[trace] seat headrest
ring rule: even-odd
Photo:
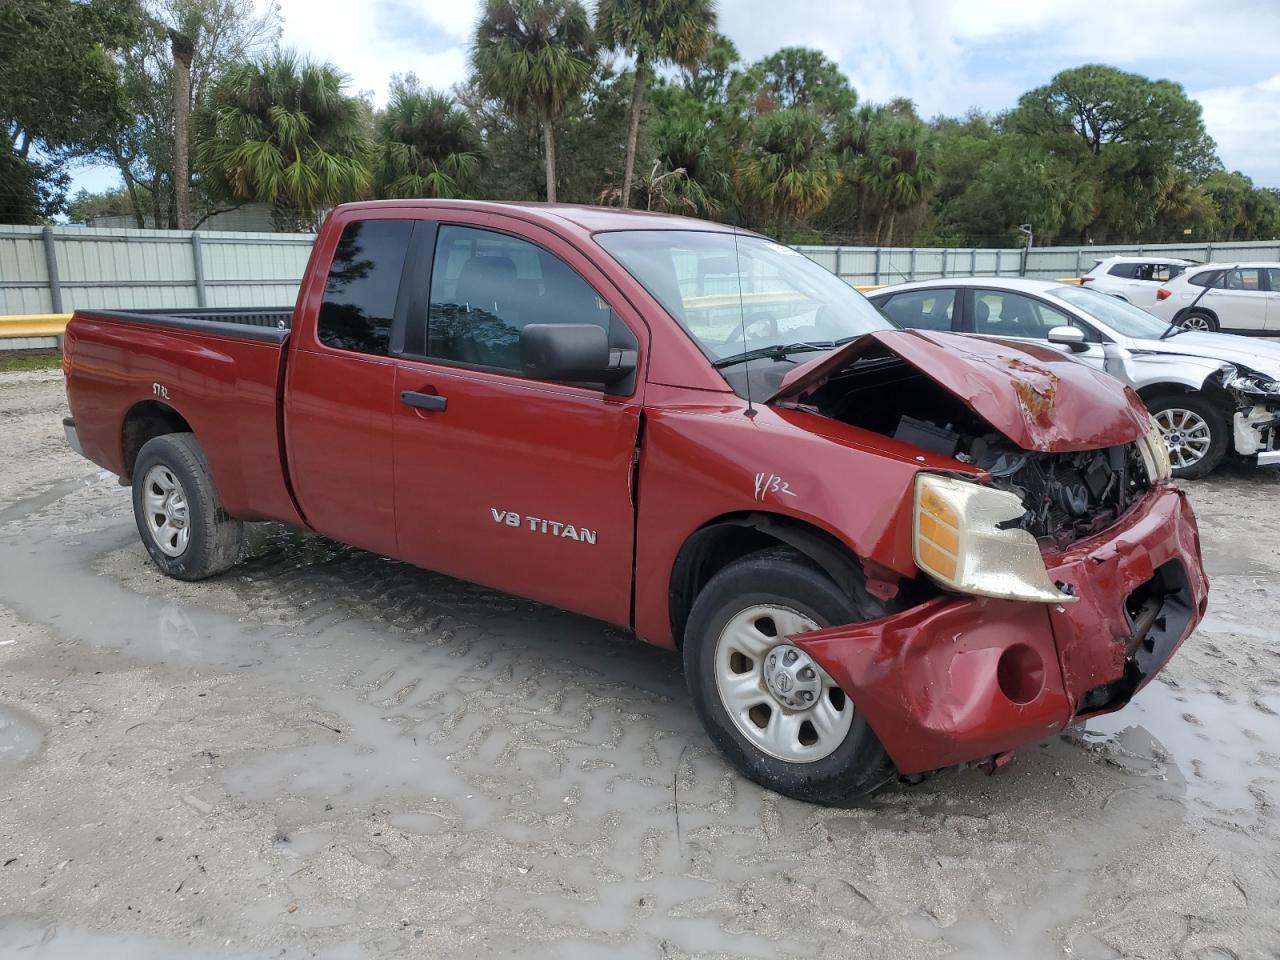
[[[490,303],[506,297],[511,284],[516,278],[516,266],[509,257],[476,255],[470,258],[461,269],[457,283],[456,300],[465,303]]]

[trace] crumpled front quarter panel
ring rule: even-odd
[[[910,533],[915,474],[924,468],[964,472],[960,463],[806,413],[755,406],[755,416],[747,417],[742,400],[695,391],[675,391],[651,385],[648,397],[638,485],[635,630],[644,639],[667,646],[674,642],[670,621],[670,575],[683,542],[699,528],[728,515],[758,512],[792,517],[826,531],[857,554],[910,577],[917,571],[911,556]]]

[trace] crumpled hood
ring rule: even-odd
[[[1210,359],[1232,364],[1242,371],[1251,370],[1274,379],[1280,379],[1280,343],[1266,340],[1227,334],[1186,332],[1161,340],[1142,339],[1134,341],[1133,353],[1156,353]]]
[[[908,363],[962,401],[971,410],[1024,449],[1046,452],[1065,452],[1100,448],[1132,442],[1145,433],[1151,420],[1139,396],[1117,380],[1050,348],[1028,343],[916,330],[875,331],[791,370],[766,403],[787,406],[801,401],[803,396],[869,352],[882,347]]]

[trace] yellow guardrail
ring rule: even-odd
[[[0,339],[8,339],[62,336],[71,317],[72,313],[43,314],[0,316]]]

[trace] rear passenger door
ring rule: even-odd
[[[395,366],[391,355],[392,333],[398,307],[404,309],[400,293],[402,271],[416,225],[413,220],[390,213],[353,219],[343,225],[332,250],[316,249],[312,262],[330,264],[326,277],[302,293],[300,317],[315,311],[316,324],[297,324],[292,334],[284,396],[285,449],[296,499],[310,527],[329,537],[386,555],[395,554],[396,538],[392,483]]]
[[[395,367],[395,496],[399,556],[429,568],[621,624],[630,623],[634,523],[632,473],[640,422],[642,372],[619,389],[528,380],[520,372],[519,332],[530,323],[594,323],[606,328],[614,345],[640,349],[642,365],[648,331],[589,260],[556,235],[508,217],[456,214],[431,225],[435,239],[415,263],[416,292],[408,310]]]
[[[1266,269],[1268,284],[1266,324],[1267,331],[1280,331],[1280,267]]]
[[[1220,289],[1216,283],[1202,302],[1212,306],[1222,328],[1249,331],[1260,331],[1266,329],[1268,310],[1268,296],[1263,275],[1265,270],[1255,267],[1237,267],[1226,272]]]

